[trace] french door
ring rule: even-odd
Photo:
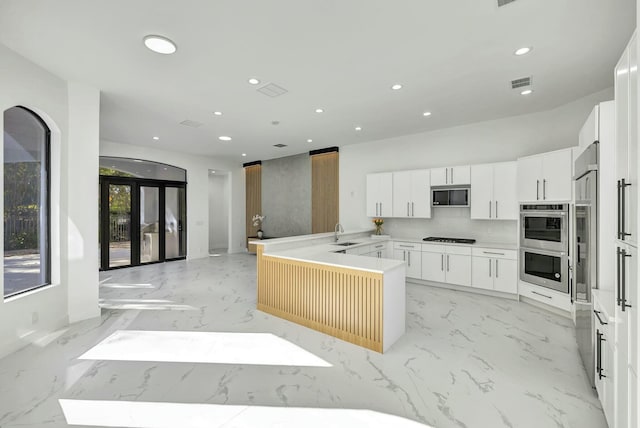
[[[100,269],[103,270],[184,259],[186,255],[186,183],[110,176],[100,176]]]

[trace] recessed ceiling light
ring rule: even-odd
[[[325,111],[321,108],[318,108],[314,111],[317,113],[322,113]]]
[[[232,139],[231,137],[227,136],[221,136],[220,135],[219,140],[224,141],[231,141]]]
[[[148,35],[144,37],[144,43],[147,48],[157,53],[164,54],[172,54],[176,52],[177,48],[174,42],[167,38],[162,36],[156,35]]]
[[[215,111],[213,114],[217,116],[222,116],[223,114],[223,113],[219,111]]]
[[[356,128],[355,126],[355,131],[360,131],[363,129],[359,126],[357,126]]]
[[[531,89],[526,89],[521,92],[521,95],[528,95],[532,93],[534,91]]]
[[[307,143],[311,143],[314,141],[311,139],[307,139]]]
[[[523,47],[518,49],[513,53],[517,56],[520,56],[528,54],[532,49],[531,47]]]
[[[428,111],[424,112],[423,115],[424,117],[428,117],[431,116],[432,113]]]
[[[242,153],[242,156],[245,157],[248,155],[246,153]]]
[[[260,82],[261,81],[256,78],[251,78],[247,81],[252,85],[258,85]]]
[[[397,90],[402,89],[403,86],[400,84],[396,84],[392,85],[391,89],[393,90]]]
[[[154,140],[159,140],[159,137],[155,136],[151,138]]]
[[[213,170],[212,169],[211,174],[215,174],[215,171]]]

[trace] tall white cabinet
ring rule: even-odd
[[[517,162],[503,162],[499,163],[471,165],[471,199],[470,218],[475,219],[502,220],[517,220],[518,216],[517,179]]]
[[[380,173],[368,174],[366,177],[366,212],[368,217],[391,217],[393,206],[393,174],[389,172],[387,173]]]
[[[635,427],[639,426],[638,413],[638,341],[640,332],[638,328],[638,266],[639,262],[637,249],[638,237],[638,135],[638,78],[637,69],[638,47],[635,33],[615,68],[615,115],[616,119],[615,134],[615,181],[610,188],[617,189],[617,225],[615,250],[617,259],[615,298],[615,344],[614,348],[615,364],[615,428]]]
[[[431,218],[430,189],[430,170],[414,170],[412,171],[405,171],[393,172],[393,217],[418,218]]]

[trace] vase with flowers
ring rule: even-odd
[[[374,218],[372,221],[374,224],[376,228],[375,231],[375,235],[381,235],[383,231],[383,229],[382,227],[384,223],[384,219],[380,218]]]
[[[263,237],[262,224],[266,216],[258,214],[255,214],[252,219],[254,227],[258,227],[257,233],[257,237],[260,239],[264,238]]]

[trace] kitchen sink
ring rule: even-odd
[[[341,243],[335,243],[332,245],[344,246],[348,246],[360,244],[356,242],[343,242]]]

